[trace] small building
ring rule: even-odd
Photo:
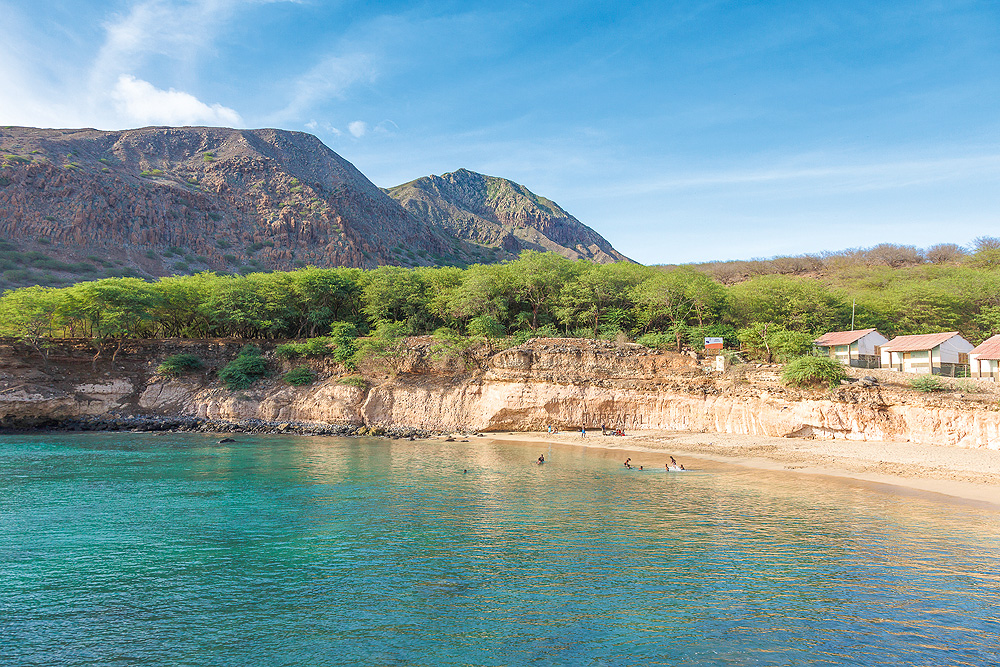
[[[879,346],[887,343],[888,339],[874,329],[865,329],[853,331],[829,332],[814,341],[814,345],[823,354],[840,361],[846,365],[862,368],[879,368],[880,364]]]
[[[1000,382],[1000,334],[993,336],[974,348],[968,355],[970,363],[971,376],[977,378],[989,378]]]
[[[945,375],[952,377],[959,377],[968,374],[969,354],[974,346],[963,338],[955,331],[942,333],[898,336],[880,347],[882,367],[909,373]]]

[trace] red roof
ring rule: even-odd
[[[975,355],[980,359],[989,359],[993,360],[1000,359],[1000,334],[991,337],[973,349],[969,354]]]
[[[956,331],[932,334],[913,335],[897,336],[886,344],[881,347],[882,351],[896,352],[929,350],[934,348],[946,341],[960,334]]]
[[[836,332],[829,332],[814,341],[814,345],[825,347],[848,345],[862,338],[868,334],[876,331],[874,328],[861,330]]]

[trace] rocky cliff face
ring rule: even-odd
[[[409,212],[431,224],[444,228],[459,238],[498,248],[515,255],[524,250],[553,251],[572,259],[588,259],[601,263],[628,260],[602,237],[553,202],[534,194],[524,186],[505,179],[461,169],[441,176],[428,176],[387,190],[388,194],[401,203]]]
[[[554,250],[568,256],[610,261],[623,258],[602,238],[553,204],[510,182],[460,171],[448,196],[463,192],[454,205],[442,201],[431,215],[405,197],[406,209],[313,135],[272,129],[246,130],[200,127],[157,127],[108,132],[89,129],[70,130],[0,127],[0,242],[0,252],[24,251],[15,258],[0,257],[0,287],[66,282],[105,275],[157,276],[206,270],[237,271],[288,269],[305,265],[371,267],[385,264],[408,266],[461,264],[504,260],[527,248]],[[423,192],[415,185],[406,192]],[[54,273],[30,272],[40,268]]]
[[[887,390],[850,386],[832,393],[785,390],[763,375],[755,382],[712,376],[687,356],[652,352],[640,346],[540,338],[523,346],[470,359],[436,360],[429,352],[430,341],[416,341],[392,367],[377,363],[363,369],[363,379],[324,359],[311,362],[321,379],[309,387],[290,387],[274,377],[245,392],[229,392],[217,384],[214,372],[237,353],[241,341],[148,341],[135,343],[121,351],[113,367],[105,359],[93,371],[88,350],[64,345],[45,366],[26,349],[9,344],[0,347],[0,417],[68,417],[114,413],[194,416],[229,420],[253,419],[453,430],[544,430],[548,424],[564,429],[605,425],[631,430],[646,429],[876,441],[903,441],[950,446],[1000,449],[1000,411],[992,404],[897,396]],[[174,380],[157,376],[154,369],[167,355],[179,352],[197,353],[208,365],[205,373]]]

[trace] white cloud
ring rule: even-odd
[[[320,131],[336,137],[343,135],[341,131],[330,123],[326,121],[317,121],[313,119],[303,125],[311,132],[315,132]]]
[[[368,128],[367,123],[363,121],[358,120],[352,122],[348,124],[348,129],[351,134],[356,137],[359,138],[363,136],[367,133]]]
[[[128,120],[139,124],[190,125],[201,124],[237,126],[243,124],[240,115],[233,109],[217,104],[208,105],[189,93],[172,89],[162,90],[145,81],[130,75],[123,74],[119,78],[111,94],[118,112]]]

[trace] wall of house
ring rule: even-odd
[[[959,364],[964,362],[964,359],[960,359],[959,354],[966,355],[975,347],[973,345],[959,336],[953,336],[952,338],[944,342],[939,346],[941,357],[936,365],[943,363]]]
[[[857,341],[857,352],[859,355],[872,356],[876,355],[875,347],[883,345],[889,340],[877,332],[871,332]]]
[[[989,378],[995,380],[1000,379],[1000,361],[992,359],[979,359],[974,357],[974,355],[970,355],[970,364],[972,377],[983,378]]]

